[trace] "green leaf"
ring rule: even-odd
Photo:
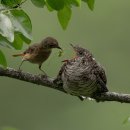
[[[45,1],[43,0],[31,0],[34,5],[38,7],[43,8],[45,4]]]
[[[9,42],[6,38],[1,35],[0,36],[0,45],[7,48],[11,48],[12,49],[14,47],[10,46],[13,44]]]
[[[125,124],[129,122],[130,122],[130,117],[127,117],[123,122],[123,124]]]
[[[15,41],[14,40],[14,31],[12,23],[8,16],[4,15],[6,14],[0,13],[0,34],[5,37],[11,42]]]
[[[1,3],[6,6],[13,7],[21,3],[22,0],[1,0]]]
[[[95,0],[81,0],[85,2],[86,2],[90,10],[93,10],[94,8],[94,6]]]
[[[23,41],[18,33],[15,33],[15,38],[13,43],[13,47],[17,50],[21,50],[21,49],[23,46]]]
[[[66,0],[65,3],[70,5],[79,6],[81,5],[81,0]]]
[[[1,4],[0,5],[0,11],[7,9],[6,8],[6,7]]]
[[[27,38],[21,33],[20,34],[19,33],[20,37],[25,43],[30,44],[31,42],[31,40]]]
[[[65,30],[68,24],[71,17],[72,12],[71,9],[71,8],[65,6],[63,9],[58,11],[57,15],[60,23],[63,29]]]
[[[2,127],[1,130],[19,130],[17,128],[9,127]]]
[[[15,48],[17,50],[21,50],[21,49],[23,45],[23,41],[20,36],[19,33],[15,32],[15,37],[13,43],[9,42],[6,38],[1,35],[0,36],[0,45],[7,48],[14,49]]]
[[[5,67],[7,67],[7,64],[6,59],[2,51],[0,49],[0,64],[4,66]]]
[[[60,10],[63,9],[64,5],[64,0],[46,0],[46,1],[50,7],[56,10]]]
[[[31,21],[27,14],[22,10],[12,10],[11,13],[13,15],[9,15],[14,27],[14,28],[16,32],[20,32],[24,37],[27,37],[25,38],[29,40],[27,41],[31,41],[32,39],[32,33],[31,35],[32,31],[32,26]]]
[[[51,7],[50,6],[47,2],[45,3],[47,8],[51,13],[54,9]]]

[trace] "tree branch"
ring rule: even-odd
[[[51,78],[40,75],[35,75],[28,73],[20,71],[10,68],[4,69],[1,67],[0,68],[0,76],[3,76],[12,78],[28,82],[35,84],[40,85],[51,88],[61,91],[65,93],[66,93],[63,88],[61,83],[59,82],[53,82],[57,79],[55,78]],[[130,103],[130,94],[122,94],[114,92],[108,92],[101,94],[102,95],[94,96],[93,98],[98,101],[115,101],[123,103]]]

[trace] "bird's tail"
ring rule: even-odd
[[[24,54],[22,53],[20,54],[16,54],[12,55],[13,57],[24,56]]]

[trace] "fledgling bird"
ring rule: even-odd
[[[68,93],[72,95],[77,96],[82,100],[83,100],[83,97],[92,97],[96,94],[98,94],[103,93],[108,91],[107,86],[106,87],[107,80],[105,72],[102,66],[97,62],[93,56],[88,50],[78,46],[74,46],[71,44],[76,54],[75,58],[69,60],[65,60],[65,62],[60,71],[58,77],[60,77],[61,81],[62,81],[64,90]]]
[[[62,50],[58,43],[58,42],[55,38],[49,37],[48,37],[44,39],[39,43],[36,43],[32,45],[22,53],[18,54],[14,54],[13,56],[15,57],[20,56],[22,56],[22,61],[19,67],[19,70],[22,65],[24,61],[28,61],[32,63],[37,64],[39,65],[39,69],[46,75],[46,74],[41,68],[41,67],[44,61],[45,62],[47,60],[51,53],[53,48],[57,48]]]

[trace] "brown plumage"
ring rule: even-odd
[[[72,45],[73,48],[76,53],[76,58],[74,58],[70,60],[66,60],[59,73],[58,77],[60,77],[63,83],[63,87],[66,92],[72,95],[78,96],[81,100],[82,98],[82,96],[89,97],[93,97],[94,95],[94,94],[106,92],[108,91],[107,86],[106,87],[107,80],[104,69],[103,68],[95,59],[91,53],[86,49],[82,48],[78,46],[74,46]]]
[[[51,53],[53,48],[56,48],[61,49],[58,44],[58,41],[55,39],[51,37],[48,37],[44,39],[39,43],[37,43],[32,45],[22,53],[20,54],[16,54],[12,55],[15,57],[20,56],[22,56],[22,61],[19,67],[19,70],[24,61],[28,61],[32,63],[37,64],[39,65],[39,69],[43,72],[45,73],[41,68],[41,67],[43,63],[43,62],[47,60]]]

